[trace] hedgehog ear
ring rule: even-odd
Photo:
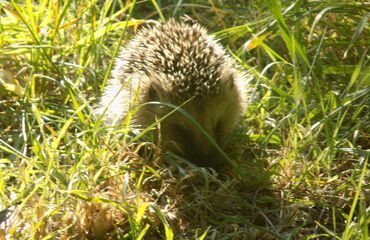
[[[225,88],[230,90],[233,89],[235,84],[234,83],[235,77],[234,79],[234,74],[230,73],[231,74],[227,74],[227,76],[225,78]]]
[[[228,79],[230,80],[226,81],[225,87],[230,90],[234,88],[234,80],[232,79]]]
[[[149,101],[160,101],[160,95],[156,88],[155,84],[151,83],[149,87],[148,92]]]

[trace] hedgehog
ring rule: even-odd
[[[246,90],[247,74],[243,72],[234,59],[230,57],[220,43],[207,33],[206,29],[197,23],[190,24],[171,20],[166,23],[157,23],[151,26],[143,27],[127,45],[121,51],[120,55],[116,60],[111,76],[103,92],[98,112],[103,115],[103,120],[106,124],[119,126],[133,109],[134,113],[131,120],[131,125],[147,127],[158,121],[157,128],[154,133],[160,146],[200,166],[210,167],[219,165],[222,160],[214,146],[196,124],[182,113],[170,106],[178,106],[195,120],[222,149],[226,140],[238,123],[246,108]]]

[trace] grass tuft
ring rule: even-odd
[[[334,1],[204,1],[104,1],[12,1],[0,1],[0,239],[344,239],[369,239],[370,211],[370,129],[369,14],[370,5],[364,1],[348,1],[341,3]],[[230,54],[255,76],[251,83],[250,103],[238,129],[234,133],[224,157],[231,164],[219,171],[198,167],[161,150],[144,133],[150,129],[130,129],[129,124],[117,131],[103,126],[93,117],[92,110],[105,86],[118,51],[135,33],[139,27],[152,19],[164,21],[172,17],[179,18],[186,14],[208,28],[229,50]]]

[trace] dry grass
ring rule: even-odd
[[[369,168],[370,142],[369,12],[370,4],[359,1],[299,1],[287,4],[282,1],[223,1],[180,1],[158,5],[153,1],[108,1],[104,3],[68,1],[64,2],[46,1],[24,1],[0,2],[0,239],[364,239],[369,239],[370,211],[370,172]],[[166,19],[185,15],[191,16],[213,32],[241,64],[254,75],[252,100],[245,117],[233,136],[227,154],[238,166],[237,170],[230,166],[218,171],[197,167],[157,148],[148,137],[135,138],[142,130],[124,128],[119,131],[104,128],[89,114],[107,78],[119,45],[125,43],[146,19]]]

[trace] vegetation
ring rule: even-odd
[[[370,211],[370,76],[369,60],[370,30],[369,24],[370,6],[366,1],[307,1],[215,0],[169,1],[86,1],[11,0],[0,2],[0,239],[365,239],[369,239]],[[238,172],[230,166],[218,171],[197,167],[170,154],[163,152],[148,139],[134,137],[140,135],[127,126],[118,131],[105,127],[91,115],[92,109],[103,89],[118,50],[148,19],[165,20],[186,15],[203,24],[229,49],[231,54],[254,76],[251,85],[251,102],[239,128],[235,132],[226,153],[238,165]]]

